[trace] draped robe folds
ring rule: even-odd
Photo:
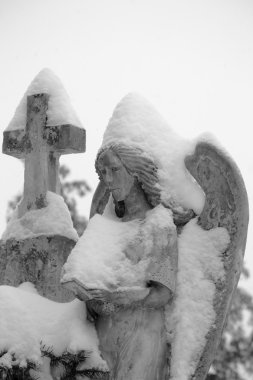
[[[157,306],[153,307],[145,299],[131,302],[131,294],[129,297],[130,301],[120,305],[118,302],[116,308],[109,304],[114,300],[106,301],[101,306],[101,301],[91,300],[87,302],[88,309],[94,310],[99,314],[96,320],[96,326],[102,355],[107,362],[110,369],[109,380],[165,380],[169,378],[169,365],[170,343],[167,338],[166,322],[165,306],[172,307],[173,297],[175,291],[177,267],[177,232],[172,220],[171,211],[159,205],[157,209],[159,214],[159,206],[163,216],[167,213],[168,219],[167,226],[154,222],[148,232],[150,241],[152,241],[151,253],[146,271],[146,284],[150,286],[150,292],[154,283],[161,291],[164,287],[170,291],[171,295],[168,306],[162,301],[159,305],[159,290],[157,294],[158,300]],[[142,241],[133,246],[126,247],[125,254],[134,261],[140,255],[140,251],[145,249],[145,234]],[[157,216],[157,211],[153,209],[154,215]],[[131,283],[128,290],[131,291]]]

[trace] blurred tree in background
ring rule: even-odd
[[[76,180],[68,181],[67,178],[70,174],[70,170],[64,165],[62,165],[59,170],[61,183],[61,193],[69,209],[73,223],[74,228],[76,229],[79,236],[83,234],[87,224],[87,220],[84,216],[79,213],[77,205],[77,201],[78,197],[84,197],[87,193],[91,191],[91,188],[85,180]]]
[[[207,376],[207,380],[246,380],[253,379],[253,297],[244,289],[238,287],[235,293],[228,319],[222,338],[220,345],[217,351],[215,359],[212,366],[211,374]],[[249,278],[249,273],[245,267],[242,274],[243,278]]]
[[[226,326],[224,331],[223,336],[210,372],[205,380],[246,380],[253,379],[253,298],[247,291],[241,288],[237,288],[233,301]],[[62,185],[62,189],[61,193],[69,209],[73,222],[75,228],[80,236],[86,228],[87,220],[83,215],[79,214],[77,206],[77,199],[85,196],[91,189],[85,180],[72,181],[68,181],[70,170],[65,166],[60,166],[60,177]],[[21,199],[20,195],[8,203],[8,207],[7,218],[9,218],[11,213],[15,208],[18,201]],[[245,279],[249,277],[249,273],[245,267],[242,275]]]

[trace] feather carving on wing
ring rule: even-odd
[[[210,328],[206,338],[206,343],[199,358],[197,366],[191,379],[198,380],[204,379],[208,371],[220,340],[231,302],[233,294],[238,282],[242,268],[242,261],[246,243],[248,220],[248,204],[247,195],[242,177],[235,163],[220,149],[206,141],[198,142],[193,155],[186,157],[185,162],[186,167],[204,191],[206,198],[203,210],[198,218],[197,224],[204,230],[210,230],[219,227],[225,227],[229,234],[230,242],[222,257],[225,276],[223,281],[218,281],[215,285],[215,295],[213,305],[215,313],[215,321]]]

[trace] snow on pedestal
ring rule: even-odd
[[[13,213],[1,238],[4,242],[10,239],[22,240],[37,237],[43,235],[49,236],[58,235],[77,241],[78,239],[78,235],[75,229],[74,229],[70,214],[66,204],[61,196],[51,192],[47,192],[47,206],[41,209],[28,211],[25,215],[19,218],[18,215],[18,206]]]
[[[94,369],[105,372],[109,370],[105,362],[101,357],[98,347],[98,340],[94,325],[87,320],[87,316],[85,303],[77,300],[66,303],[57,303],[40,296],[32,285],[27,283],[18,288],[7,286],[0,286],[0,334],[1,338],[0,343],[0,367],[10,368],[15,365],[16,366],[25,368],[28,363],[33,363],[38,367],[37,369],[41,379],[44,379],[51,374],[48,368],[46,371],[45,358],[47,355],[47,350],[56,357],[60,357],[64,353],[76,354],[82,351],[86,353],[87,358],[84,363],[85,369]],[[37,378],[35,369],[32,374]]]
[[[17,286],[23,282],[29,281],[36,285],[37,290],[40,294],[53,300],[63,302],[71,300],[74,298],[73,294],[66,289],[61,288],[60,280],[62,267],[66,261],[71,250],[74,246],[78,238],[77,234],[73,226],[69,212],[66,205],[63,200],[59,195],[49,192],[47,195],[48,205],[44,208],[27,212],[21,219],[17,217],[17,209],[14,213],[3,234],[0,246],[0,284]]]
[[[29,211],[19,219],[18,214],[18,207],[13,213],[2,236],[1,252],[0,259],[0,282],[6,284],[16,286],[25,281],[30,281],[34,283],[41,294],[47,296],[51,299],[66,301],[73,298],[70,292],[66,292],[60,285],[61,269],[66,260],[71,249],[79,238],[73,224],[69,211],[62,197],[52,192],[47,192],[47,206],[38,210],[33,210]]]

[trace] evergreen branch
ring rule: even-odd
[[[98,380],[109,380],[109,372],[106,372],[100,371],[96,369],[87,369],[85,370],[76,372],[76,374],[82,377],[87,377],[91,379]]]

